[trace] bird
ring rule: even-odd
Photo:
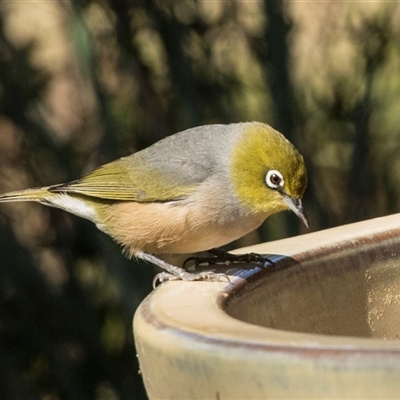
[[[184,254],[205,251],[223,246],[258,228],[271,214],[286,210],[292,210],[308,228],[308,220],[301,201],[307,185],[307,173],[303,156],[286,137],[266,123],[258,122],[242,122],[240,123],[203,125],[185,130],[166,137],[142,150],[103,165],[82,178],[71,182],[9,192],[0,195],[0,202],[30,201],[61,209],[91,221],[101,230],[121,245],[125,254],[130,258],[135,257],[156,265],[164,271],[156,275],[153,285],[169,280],[193,281],[198,280],[219,281],[223,275],[212,271],[191,272],[160,259],[159,254]]]

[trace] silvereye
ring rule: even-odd
[[[225,125],[206,125],[186,130],[165,138],[143,150],[104,165],[78,180],[67,183],[6,193],[0,196],[0,202],[17,201],[34,201],[45,205],[59,208],[94,222],[98,228],[122,245],[127,255],[143,259],[155,264],[166,271],[156,276],[160,282],[171,279],[194,280],[219,280],[221,275],[213,272],[189,273],[158,258],[152,254],[173,253],[190,253],[204,251],[224,245],[259,227],[269,215],[284,210],[291,210],[308,226],[301,200],[307,184],[307,175],[303,158],[293,145],[280,133],[264,123],[251,122]]]

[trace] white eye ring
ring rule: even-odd
[[[272,189],[281,189],[284,185],[284,179],[282,175],[279,171],[275,170],[270,170],[266,175],[265,179],[266,185]]]

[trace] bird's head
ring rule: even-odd
[[[233,149],[230,168],[234,192],[241,203],[248,208],[250,212],[267,214],[267,216],[277,212],[289,209],[293,211],[308,228],[308,221],[301,200],[307,185],[307,174],[303,158],[294,146],[281,134],[268,125],[259,123],[245,124],[243,133]]]

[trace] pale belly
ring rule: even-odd
[[[157,254],[176,253],[191,253],[203,251],[222,246],[239,238],[259,227],[266,218],[266,215],[254,215],[240,216],[231,214],[227,215],[213,215],[205,210],[193,210],[187,207],[174,206],[172,207],[162,203],[142,203],[126,202],[109,206],[98,227],[107,233],[123,246],[127,254],[131,256],[138,252],[144,252]]]

